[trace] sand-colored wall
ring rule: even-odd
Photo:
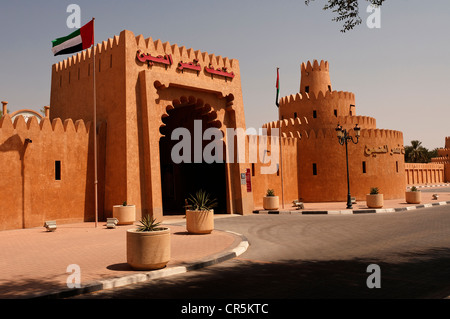
[[[406,183],[409,185],[428,184],[441,183],[445,182],[445,178],[444,169],[445,164],[429,163],[405,163],[406,177]]]
[[[35,227],[42,226],[46,220],[55,220],[59,223],[94,220],[93,181],[88,168],[92,155],[90,151],[90,123],[85,124],[82,120],[74,122],[70,119],[63,122],[59,119],[50,120],[45,117],[39,124],[36,118],[30,118],[27,123],[22,116],[18,116],[13,123],[9,115],[5,115],[0,120],[0,162],[2,173],[0,181],[0,230]],[[55,161],[61,161],[61,180],[55,180]],[[27,143],[26,138],[32,141]]]
[[[105,184],[99,184],[100,192],[105,196],[99,200],[104,200],[106,212],[99,211],[107,217],[112,217],[112,205],[121,204],[125,201],[131,202],[127,194],[127,175],[126,164],[128,159],[125,151],[127,147],[126,140],[126,110],[125,87],[125,45],[122,38],[116,36],[95,46],[96,70],[96,91],[97,121],[108,123],[106,130],[105,162],[99,168],[105,170]],[[50,102],[51,110],[50,114],[51,118],[71,119],[81,119],[92,122],[94,117],[93,62],[93,49],[87,49],[52,66],[51,98]]]
[[[363,129],[358,144],[354,144],[349,140],[348,148],[350,187],[351,195],[359,200],[364,200],[371,187],[378,187],[387,199],[402,198],[406,186],[405,177],[404,156],[401,152],[403,145],[403,137],[401,132],[388,130],[381,130]],[[338,143],[334,130],[329,129],[311,131],[298,140],[299,150],[298,160],[300,164],[299,173],[299,193],[305,202],[336,201],[345,201],[347,197],[347,179],[345,146]],[[313,175],[313,163],[317,168],[317,175]],[[363,172],[363,162],[365,162],[366,172]],[[354,131],[348,132],[354,137]]]
[[[288,209],[292,207],[292,202],[299,199],[298,180],[299,182],[298,170],[299,164],[297,160],[298,156],[298,150],[297,139],[288,137],[282,137],[280,141],[278,138],[272,139],[270,137],[265,139],[259,135],[247,136],[247,161],[254,162],[251,169],[252,175],[251,179],[252,183],[252,191],[255,208],[261,208],[263,205],[263,199],[268,189],[273,189],[276,196],[279,196],[280,206],[282,210],[284,200],[284,208]],[[278,164],[279,170],[270,174],[266,174],[262,167],[267,168],[275,162]],[[249,157],[249,151],[254,150],[258,155],[255,161]],[[266,153],[267,158],[263,157],[265,148],[271,153]],[[276,156],[278,151],[281,156]],[[275,147],[271,143],[276,143]]]
[[[443,181],[444,182],[450,182],[450,137],[446,137],[445,140],[445,144],[444,148],[438,149],[438,156],[434,158],[431,159],[431,163],[436,164],[441,164],[444,166]]]

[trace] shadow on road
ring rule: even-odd
[[[238,258],[224,263],[188,273],[112,290],[108,290],[80,297],[84,298],[191,299],[220,299],[224,298],[241,299],[261,298],[280,299],[361,299],[407,299],[424,298],[439,299],[450,295],[450,248],[434,248],[426,251],[398,255],[389,262],[375,259],[364,259],[317,261],[309,261],[289,260],[275,263],[265,262],[256,262]],[[378,264],[381,270],[381,288],[368,288],[366,282],[372,272],[367,272],[367,267],[371,264]]]

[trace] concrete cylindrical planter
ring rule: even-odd
[[[211,233],[214,229],[214,210],[210,210],[204,211],[186,210],[186,228],[189,233],[198,234],[207,234]]]
[[[118,219],[118,225],[129,225],[133,224],[136,220],[136,210],[135,205],[129,205],[125,206],[121,205],[116,205],[114,206],[113,207],[113,217]]]
[[[366,197],[366,203],[369,208],[382,208],[384,204],[384,199],[383,194],[367,194]]]
[[[408,191],[406,192],[405,193],[405,198],[407,203],[416,204],[420,204],[421,200],[421,192],[419,191]]]
[[[164,228],[163,230],[142,232],[138,231],[135,229],[127,230],[127,262],[133,269],[140,270],[154,270],[164,268],[170,260],[171,251],[170,234],[170,229]]]
[[[279,196],[265,196],[263,199],[263,208],[266,210],[278,210],[279,206]]]

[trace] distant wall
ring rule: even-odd
[[[442,183],[446,182],[444,174],[444,164],[428,163],[424,164],[418,163],[405,163],[406,179],[406,183],[409,185],[425,184],[438,183]]]

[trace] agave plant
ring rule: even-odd
[[[372,187],[370,190],[370,194],[373,195],[379,194],[379,189],[376,187]]]
[[[191,204],[191,206],[192,210],[199,211],[207,211],[217,206],[217,199],[215,198],[211,199],[209,194],[202,190],[200,190],[195,193],[195,195],[190,194],[190,196],[188,199]]]
[[[417,187],[413,186],[410,188],[411,193],[412,192],[417,192],[418,191]]]
[[[269,196],[267,197],[271,196],[275,196],[275,193],[274,189],[268,189],[266,193],[266,196]]]
[[[160,227],[161,222],[156,222],[156,218],[154,219],[150,217],[150,215],[146,214],[148,215],[143,216],[142,220],[140,221],[141,225],[139,226],[138,227],[137,231],[142,232],[148,232],[161,230],[164,229]]]

